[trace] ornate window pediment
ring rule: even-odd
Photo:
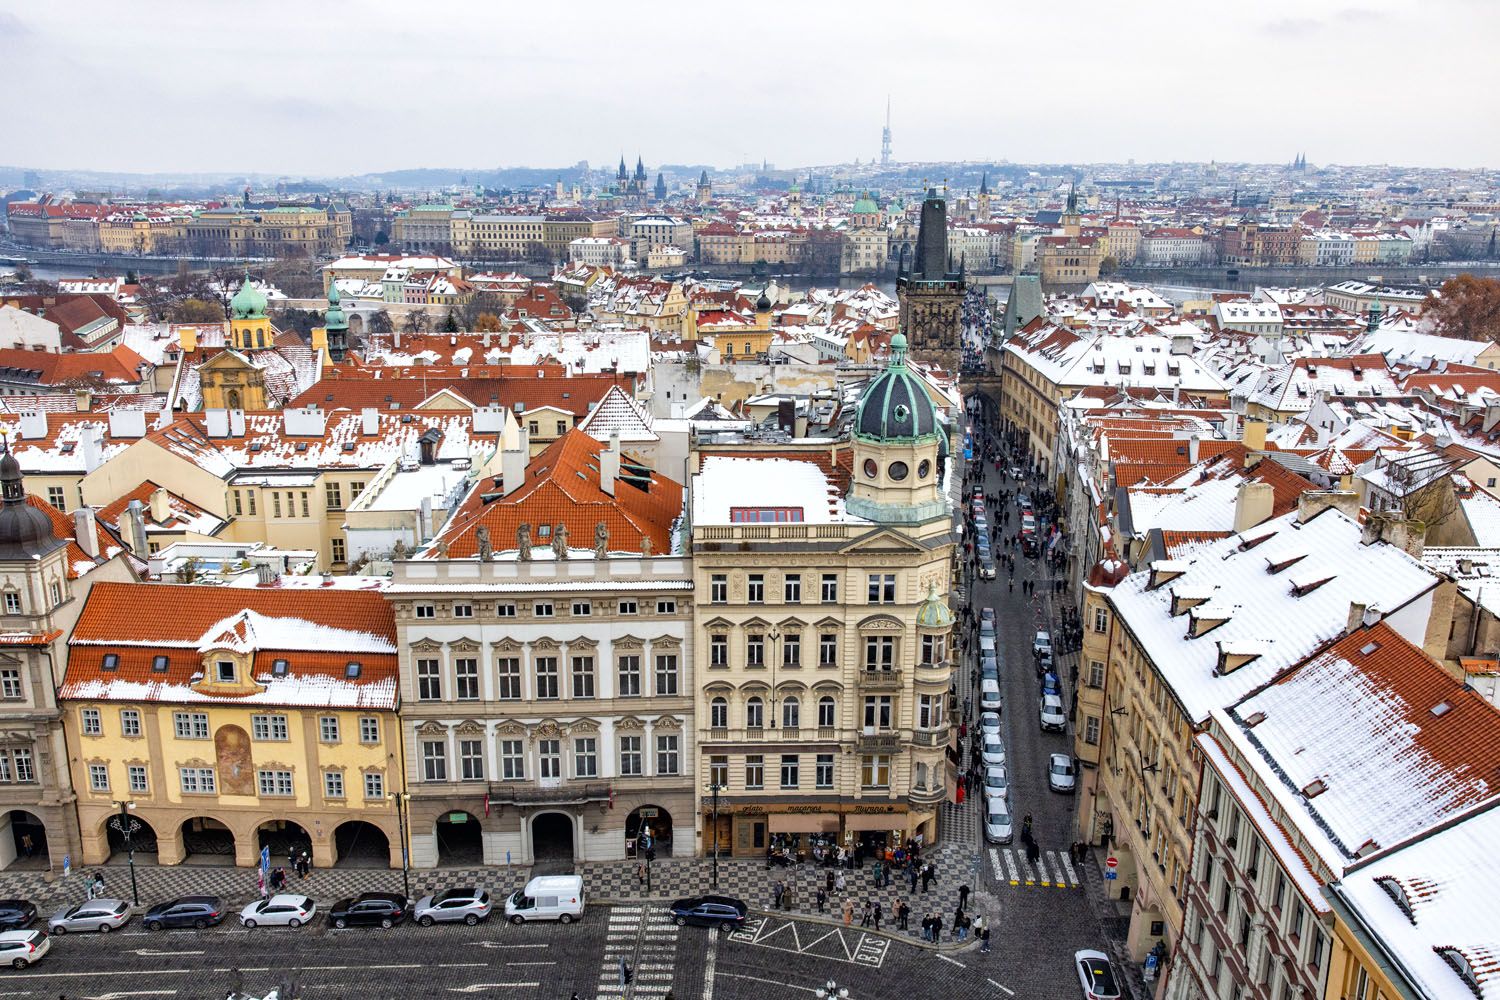
[[[433,639],[424,638],[424,639],[411,643],[409,648],[415,653],[436,653],[441,651],[443,644]]]
[[[674,716],[662,716],[654,720],[653,728],[656,730],[674,731],[683,729],[681,720]]]
[[[542,739],[559,739],[566,735],[567,730],[554,720],[548,719],[534,726],[530,732],[530,738],[532,742]]]
[[[592,719],[579,719],[569,726],[570,733],[598,733],[600,729],[599,725]]]
[[[906,627],[902,621],[890,615],[884,614],[876,614],[867,617],[859,622],[857,627],[860,632],[904,632]]]
[[[842,630],[845,623],[840,619],[831,616],[827,616],[820,619],[814,623],[814,627],[821,629],[835,629]]]
[[[487,731],[484,725],[474,720],[464,720],[457,725],[456,730],[460,735],[482,735]]]
[[[842,684],[833,680],[822,680],[813,685],[812,690],[818,694],[836,694],[841,692],[845,689]]]
[[[614,639],[611,643],[615,649],[640,649],[644,648],[645,644],[644,640],[634,636],[627,635]]]
[[[554,651],[560,649],[560,644],[554,639],[544,637],[532,641],[530,644],[534,650],[549,650]]]
[[[735,689],[733,685],[721,680],[717,680],[703,686],[705,693],[724,695],[728,695],[733,693]]]
[[[508,736],[518,736],[525,735],[527,731],[525,725],[513,719],[508,719],[498,724],[496,728],[497,734]]]
[[[498,652],[507,653],[519,653],[523,647],[521,643],[511,638],[506,638],[491,643],[492,649]]]
[[[600,643],[596,640],[588,637],[578,637],[567,641],[567,645],[570,651],[577,651],[589,649],[597,649]]]
[[[216,766],[214,762],[197,757],[176,762],[179,768],[184,767],[211,768]]]
[[[426,736],[446,736],[447,732],[446,727],[434,720],[428,720],[418,727],[416,731],[419,735]]]
[[[468,653],[477,652],[481,645],[475,640],[467,638],[463,638],[449,643],[449,647],[452,651],[462,653]]]
[[[682,645],[681,639],[675,636],[669,635],[662,635],[651,640],[651,645],[653,650],[660,651],[675,649],[680,649]]]
[[[711,632],[725,632],[730,630],[734,627],[734,623],[725,618],[719,616],[711,619],[704,623],[704,629]]]
[[[640,719],[633,716],[625,716],[617,720],[614,728],[618,731],[641,731],[645,729],[644,722]]]
[[[740,623],[741,627],[749,630],[754,629],[758,629],[762,630],[770,628],[770,621],[761,617],[755,616]]]

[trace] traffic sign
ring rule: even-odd
[[[1109,869],[1116,869],[1118,866],[1118,859],[1114,856],[1108,856],[1105,863]]]
[[[1109,870],[1104,873],[1106,880],[1116,880],[1118,877],[1118,873],[1113,870]]]

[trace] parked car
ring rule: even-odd
[[[472,926],[488,918],[493,910],[489,893],[479,887],[465,887],[446,890],[438,894],[425,896],[419,899],[413,909],[413,917],[420,926],[427,927],[438,922],[463,922]]]
[[[982,677],[980,688],[979,708],[983,711],[991,711],[998,712],[1002,711],[1003,706],[997,678]]]
[[[984,607],[981,612],[981,628],[982,630],[988,622],[990,627],[993,631],[993,624],[996,620],[996,613],[994,607]]]
[[[52,934],[93,931],[107,933],[126,924],[130,918],[130,904],[126,901],[116,899],[98,898],[60,910],[49,920],[48,931]]]
[[[244,907],[238,916],[241,924],[249,930],[259,926],[281,926],[296,928],[310,923],[317,911],[315,902],[306,896],[294,894],[278,894],[265,899],[257,900]]]
[[[1012,821],[1007,804],[1003,799],[994,798],[985,800],[986,812],[984,823],[984,835],[987,842],[999,844],[1006,844],[1012,842],[1013,832]]]
[[[985,678],[998,680],[999,669],[998,666],[998,659],[992,651],[990,654],[981,654],[981,679]]]
[[[1006,757],[1004,747],[998,736],[985,736],[981,745],[981,761],[985,766],[996,765],[1004,765]]]
[[[1066,713],[1061,700],[1059,696],[1050,694],[1041,696],[1040,703],[1040,727],[1042,731],[1065,731],[1067,722]]]
[[[1008,798],[1008,780],[1004,766],[998,765],[989,765],[984,768],[983,787],[986,797]]]
[[[38,930],[8,930],[0,933],[0,964],[8,963],[15,969],[24,969],[38,961],[47,954],[51,946],[51,940],[46,933]]]
[[[676,900],[668,907],[677,926],[693,925],[700,926],[726,926],[732,929],[742,927],[747,918],[748,910],[746,902],[733,897],[718,895],[705,895]]]
[[[999,713],[995,712],[985,712],[981,714],[979,721],[979,729],[983,734],[998,737],[1000,732],[1001,720]]]
[[[1069,755],[1060,753],[1050,754],[1048,768],[1048,778],[1049,786],[1054,792],[1071,793],[1075,790],[1075,773],[1072,760]]]
[[[148,930],[159,931],[166,928],[191,927],[202,929],[222,922],[226,914],[224,902],[220,897],[207,895],[192,895],[152,906],[143,917],[143,921]]]
[[[1028,493],[1022,492],[1017,495],[1016,500],[1019,507],[1023,510],[1029,510],[1032,506],[1032,499]]]
[[[1044,674],[1042,680],[1042,693],[1046,695],[1061,695],[1060,680],[1054,671],[1048,670]]]
[[[1044,630],[1036,632],[1033,644],[1033,656],[1040,657],[1044,653],[1050,656],[1052,649],[1051,637],[1049,632]]]
[[[378,926],[388,929],[401,922],[406,916],[409,903],[406,897],[400,894],[383,892],[367,892],[355,897],[339,900],[329,910],[329,919],[333,926],[340,929],[351,926]]]
[[[1117,1000],[1121,994],[1111,965],[1107,956],[1099,951],[1085,949],[1075,952],[1075,965],[1086,1000]]]
[[[38,911],[34,903],[27,900],[16,899],[0,900],[0,930],[13,930],[27,927],[36,919]]]

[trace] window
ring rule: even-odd
[[[309,495],[308,491],[300,491],[300,498],[301,516],[305,518],[310,517],[310,512]],[[290,509],[290,496],[289,498],[289,511]]]
[[[59,486],[51,486],[47,488],[47,498],[50,505],[61,511],[65,511],[66,507],[66,500],[64,488]]]
[[[882,670],[887,672],[893,670],[895,655],[895,636],[867,636],[865,640],[865,649],[864,668],[868,671]]]
[[[498,686],[497,697],[501,700],[516,700],[522,698],[521,685],[521,674],[520,659],[516,657],[498,657],[496,661],[498,680]]]
[[[241,493],[238,489],[232,492],[233,500],[234,514],[237,516],[243,515],[243,511]]]
[[[656,738],[656,761],[655,774],[660,775],[675,775],[679,773],[679,737],[674,734],[659,734]]]
[[[659,615],[672,615],[676,613],[676,604],[675,599],[658,599],[656,606],[656,613]]]
[[[102,720],[100,710],[89,708],[79,710],[82,734],[97,736],[102,735]]]
[[[1094,610],[1093,621],[1093,630],[1097,633],[1105,633],[1108,629],[1108,612],[1106,608],[1097,606]]]
[[[834,773],[835,761],[834,754],[828,753],[821,753],[816,756],[815,767],[815,787],[821,789],[831,789],[834,785]]]
[[[515,603],[505,602],[496,604],[494,611],[496,617],[516,617],[516,607]]]
[[[710,759],[709,781],[711,785],[722,788],[728,786],[728,773],[729,767],[727,755],[712,755]]]
[[[261,741],[286,741],[289,737],[287,717],[283,715],[252,715],[252,738]]]
[[[347,561],[347,553],[345,540],[341,537],[335,536],[330,539],[331,545],[331,560],[335,563],[343,563]]]
[[[556,420],[556,432],[557,436],[561,436],[567,433],[567,422],[564,420]]]
[[[750,697],[746,703],[746,728],[757,729],[764,728],[764,701],[759,697]]]
[[[234,661],[223,660],[219,660],[216,667],[218,683],[234,683],[236,679],[236,669]]]
[[[591,602],[587,601],[572,601],[571,612],[574,617],[578,617],[591,616]]]
[[[781,767],[780,784],[782,789],[794,789],[798,787],[799,781],[799,758],[797,754],[781,755]]]
[[[543,739],[538,742],[539,772],[539,778],[543,780],[560,778],[561,770],[560,739]]]
[[[866,696],[864,702],[864,725],[865,729],[887,730],[891,727],[892,711],[892,701],[891,696]]]
[[[838,643],[837,634],[832,632],[822,632],[819,638],[819,666],[830,667],[837,664],[838,654]]]
[[[801,574],[787,574],[784,578],[784,603],[793,604],[801,603]]]
[[[468,781],[478,781],[484,779],[483,754],[483,741],[476,739],[460,739],[458,743],[458,751],[461,779]]]
[[[129,791],[133,793],[145,793],[149,790],[147,766],[143,765],[127,765],[127,774]]]
[[[181,767],[179,771],[181,790],[184,794],[214,794],[216,790],[215,773],[213,768]]]
[[[414,605],[415,617],[419,619],[431,619],[435,618],[435,605],[428,603]]]
[[[800,700],[795,697],[787,697],[782,704],[782,724],[785,729],[800,729]]]
[[[801,667],[800,641],[801,637],[799,633],[792,632],[785,635],[782,644],[783,657],[782,662],[784,667],[795,668]]]
[[[1105,667],[1103,662],[1091,659],[1089,667],[1089,686],[1093,688],[1101,688],[1104,686],[1105,674]]]
[[[56,606],[62,603],[62,591],[60,583],[54,581],[49,586],[49,593],[52,605]]]
[[[597,738],[591,737],[574,739],[574,769],[575,777],[582,778],[590,778],[597,777],[598,767]]]
[[[536,691],[535,698],[545,700],[558,699],[560,695],[558,665],[558,658],[553,656],[535,657]]]
[[[363,492],[365,487],[365,483],[360,481],[350,482],[350,496],[351,502],[359,497]],[[251,513],[254,514],[253,503]]]
[[[838,574],[824,573],[821,579],[821,602],[826,604],[838,602]]]
[[[290,797],[294,794],[292,772],[288,770],[271,769],[257,771],[259,795],[266,796]]]
[[[728,725],[728,704],[727,699],[721,696],[717,696],[710,702],[710,727],[716,729],[725,729]]]
[[[273,513],[274,517],[279,518],[282,516],[281,509],[281,496],[280,492],[272,492],[273,506]]]
[[[712,633],[710,637],[710,667],[727,667],[727,635],[720,633]]]
[[[890,783],[890,757],[886,755],[864,755],[861,761],[861,785],[865,788],[888,788]]]
[[[747,755],[745,759],[745,788],[752,790],[764,788],[764,764],[763,755],[756,755]]]
[[[917,727],[923,729],[937,729],[943,724],[943,695],[919,695],[918,704],[918,714]]]
[[[755,604],[764,603],[764,574],[749,574],[747,578],[747,602]]]
[[[1280,869],[1276,867],[1272,885],[1271,908],[1279,913],[1282,909],[1285,899],[1287,884],[1285,876]]]
[[[114,671],[118,670],[119,662],[119,655],[114,653],[109,653],[102,656],[101,666],[101,670]]]
[[[90,791],[107,792],[110,787],[109,783],[108,768],[106,764],[96,764],[90,763],[88,768]]]
[[[127,737],[137,737],[142,736],[140,711],[132,709],[126,709],[120,711],[121,735]]]
[[[254,490],[246,490],[246,497],[248,504],[248,514],[255,517],[257,513],[257,505],[256,494]]]
[[[502,780],[524,780],[525,776],[524,760],[525,761],[523,740],[501,740],[499,747],[501,776]]]
[[[632,616],[638,614],[638,606],[636,600],[620,600],[618,603],[618,614],[625,616]]]
[[[453,617],[458,618],[473,618],[473,605],[468,603],[455,603],[452,608]]]
[[[480,693],[478,659],[471,657],[461,657],[454,660],[455,687],[456,699],[461,700],[479,700]]]
[[[1311,928],[1307,957],[1307,964],[1315,976],[1320,973],[1323,960],[1325,937],[1322,928],[1315,923]]]
[[[945,659],[946,649],[946,636],[926,634],[921,637],[921,663],[926,664],[939,664]]]
[[[765,663],[764,656],[765,641],[763,633],[753,633],[746,636],[746,667],[764,667]]]
[[[618,670],[618,687],[617,696],[622,697],[637,697],[641,695],[641,675],[640,656],[635,654],[620,655],[617,662]]]
[[[677,658],[675,654],[660,654],[655,657],[655,672],[656,686],[655,693],[659,696],[675,696],[678,692]]]
[[[1085,722],[1084,741],[1090,745],[1098,745],[1100,736],[1100,721],[1098,717],[1092,716],[1087,716]]]
[[[422,756],[424,772],[424,781],[445,781],[447,777],[446,772],[446,745],[444,741],[438,740],[422,741]]]
[[[338,771],[326,771],[324,774],[325,798],[341,799],[345,797],[344,778],[343,772]]]
[[[206,713],[175,712],[174,717],[174,731],[177,738],[182,739],[209,739],[208,717]]]
[[[642,741],[641,736],[621,736],[620,741],[620,776],[639,776],[643,774]]]
[[[710,604],[727,604],[728,593],[727,574],[713,574],[710,580]]]
[[[822,696],[818,703],[818,728],[833,728],[836,724],[836,704],[833,696]]]
[[[595,697],[595,686],[594,659],[590,654],[571,657],[572,697],[576,699],[591,699]]]
[[[868,579],[868,603],[875,604],[895,604],[895,574],[869,574]]]
[[[378,717],[370,716],[362,716],[359,721],[360,735],[360,743],[365,744],[374,744],[380,742],[380,729]]]
[[[341,484],[336,482],[327,482],[325,485],[325,505],[328,510],[342,510]]]
[[[539,617],[554,617],[554,606],[552,602],[534,602],[533,609],[534,616]]]

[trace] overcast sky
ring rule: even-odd
[[[1493,0],[983,0],[979,2],[636,0],[497,0],[452,4],[438,0],[258,0],[248,3],[159,0],[0,0],[0,92],[6,98],[0,162],[28,166],[149,172],[214,171],[326,175],[426,166],[609,165],[619,158],[728,165],[765,158],[782,167],[866,160],[878,153],[887,93],[891,93],[895,156],[901,160],[1007,159],[1019,162],[1158,160],[1285,161],[1304,149],[1312,162],[1500,166],[1500,4]]]

